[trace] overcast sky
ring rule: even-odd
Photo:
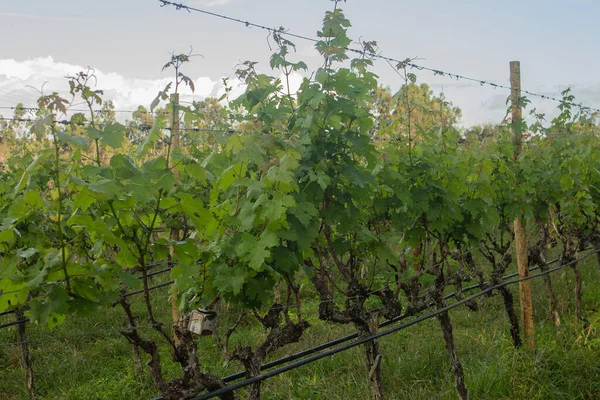
[[[99,71],[99,88],[106,88],[108,97],[113,98],[119,108],[130,108],[139,103],[147,105],[169,77],[160,70],[171,52],[187,52],[191,47],[204,58],[196,57],[184,72],[195,80],[200,88],[195,98],[218,94],[220,77],[231,76],[237,63],[246,60],[258,61],[263,73],[268,71],[269,48],[267,42],[267,32],[202,14],[160,6],[158,0],[0,0],[0,106],[11,106],[19,102],[35,105],[36,92],[26,85],[39,87],[48,80],[47,90],[67,90],[66,81],[60,77],[90,65]],[[600,2],[596,0],[395,0],[349,0],[340,6],[353,25],[349,34],[355,39],[377,40],[382,54],[399,59],[418,57],[421,65],[508,85],[509,60],[521,60],[523,88],[557,96],[565,87],[572,87],[578,100],[591,107],[600,108],[600,54],[597,43],[600,32]],[[329,0],[180,0],[184,4],[273,27],[283,26],[293,32],[313,37],[320,26],[324,12],[333,6]],[[463,125],[499,121],[503,116],[508,92],[416,71],[419,82],[429,83],[437,92],[443,90],[447,98],[463,109]],[[401,83],[394,71],[384,62],[377,62],[376,69],[383,85],[397,89]],[[319,61],[310,43],[297,40],[298,56],[314,66]],[[549,101],[532,99],[538,109],[549,112],[557,105]]]

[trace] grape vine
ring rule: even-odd
[[[215,100],[183,107],[169,95],[173,83],[161,91],[151,107],[152,111],[166,101],[165,109],[143,122],[153,126],[146,134],[109,120],[98,123],[94,108],[104,103],[92,68],[69,78],[71,102],[54,93],[40,96],[38,117],[0,172],[0,313],[13,310],[19,318],[52,328],[69,318],[102,312],[105,307],[121,306],[127,326],[120,332],[133,347],[138,361],[148,359],[147,367],[164,399],[186,399],[228,385],[202,364],[195,337],[187,329],[191,312],[200,307],[216,309],[229,304],[244,309],[236,324],[225,331],[224,357],[240,362],[248,378],[258,376],[266,359],[276,350],[299,341],[309,326],[305,301],[318,299],[318,318],[329,324],[349,324],[362,339],[377,333],[381,323],[417,313],[431,305],[441,311],[437,316],[461,399],[469,398],[447,308],[448,291],[453,288],[459,301],[465,284],[470,282],[502,296],[514,347],[521,346],[520,328],[511,291],[500,283],[512,264],[513,220],[522,215],[530,224],[530,263],[547,272],[546,248],[559,243],[562,263],[570,263],[575,277],[576,314],[584,329],[590,327],[582,306],[583,284],[577,254],[589,245],[600,252],[600,143],[597,117],[572,111],[573,96],[566,90],[559,114],[549,125],[511,121],[529,134],[516,161],[509,123],[487,136],[467,136],[454,125],[459,114],[443,97],[429,103],[440,105],[440,116],[415,117],[416,75],[406,73],[406,65],[396,66],[405,84],[397,96],[386,96],[372,70],[377,43],[361,40],[362,50],[349,52],[348,22],[336,0],[334,9],[326,13],[315,46],[324,62],[292,93],[289,80],[292,73],[309,69],[297,56],[294,43],[274,32],[276,48],[269,65],[283,80],[260,71],[255,62],[247,61],[238,66],[237,75],[247,87],[238,99],[227,99],[227,107]],[[159,321],[151,300],[150,267],[156,263],[171,264],[173,321]],[[367,377],[374,400],[385,398],[379,342],[373,340],[363,343]],[[265,330],[256,344],[229,346],[229,338],[245,318],[253,317]],[[174,55],[164,68],[175,68],[174,92],[183,84],[193,89],[193,81],[181,72],[191,55]],[[167,380],[158,347],[165,342],[182,371],[178,378]],[[83,100],[90,112],[74,126],[57,124],[75,101]],[[544,276],[553,322],[560,328],[556,297],[549,274]],[[133,311],[130,291],[139,291],[143,299],[144,311]],[[261,380],[249,388],[249,399],[261,398]],[[33,375],[27,375],[28,390],[35,392]],[[486,299],[466,303],[477,311]],[[20,325],[20,338],[25,343],[25,327]],[[180,137],[179,124],[188,128]],[[154,333],[139,328],[150,325]],[[221,396],[233,400],[233,392]]]

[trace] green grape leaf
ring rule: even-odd
[[[86,151],[89,147],[89,142],[86,137],[70,135],[64,132],[58,132],[57,137],[62,143],[72,145],[76,147],[80,147]]]
[[[226,264],[222,264],[215,270],[214,283],[215,287],[223,291],[229,291],[236,295],[240,294],[243,287],[246,282],[250,277],[249,273],[245,268],[236,266],[230,267]]]
[[[118,123],[108,123],[104,128],[101,134],[102,143],[111,147],[115,149],[121,148],[126,136],[126,128],[122,125]]]

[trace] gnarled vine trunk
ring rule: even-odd
[[[304,332],[309,326],[309,322],[299,319],[298,323],[292,322],[287,315],[287,308],[275,303],[271,307],[268,313],[263,318],[256,313],[256,317],[266,329],[269,329],[269,333],[264,341],[254,352],[250,346],[242,346],[238,344],[229,358],[239,360],[243,365],[246,372],[246,377],[251,378],[260,374],[261,369],[261,365],[269,354],[278,349],[289,344],[298,342]],[[248,400],[259,400],[261,397],[261,390],[262,382],[259,381],[250,385],[248,391]],[[286,313],[285,320],[282,325],[282,313]]]
[[[547,274],[542,277],[547,294],[549,303],[549,309],[550,317],[553,323],[557,335],[560,336],[561,326],[560,315],[558,309],[558,301],[552,284],[552,280],[550,275]],[[539,265],[541,271],[544,272],[548,271],[548,267],[545,258],[540,258],[536,260],[534,258],[533,263]]]
[[[439,322],[444,336],[446,350],[451,361],[452,367],[455,377],[457,390],[462,400],[468,400],[470,397],[466,386],[463,368],[456,351],[453,335],[453,330],[448,312],[444,312],[437,316]]]
[[[319,305],[319,318],[324,321],[328,321],[341,324],[353,323],[357,330],[360,337],[367,337],[377,332],[379,313],[388,320],[398,316],[402,313],[402,306],[398,299],[397,294],[388,287],[381,290],[369,293],[366,287],[360,284],[357,279],[348,279],[348,288],[345,294],[346,298],[345,309],[341,310],[336,309],[333,299],[332,289],[328,283],[327,274],[324,268],[320,268],[313,281],[321,301]],[[379,348],[379,344],[377,340],[367,342],[363,345],[372,400],[379,400],[385,399],[383,382],[381,374],[381,361],[382,357]],[[369,311],[365,309],[365,301],[370,293],[380,298],[383,307],[378,311]]]
[[[363,345],[367,370],[371,393],[372,400],[381,400],[385,399],[383,383],[381,372],[381,361],[382,357],[379,348],[379,343],[377,339],[367,342]],[[359,333],[359,337],[366,337],[375,334],[377,331],[377,324],[372,324],[354,323]]]
[[[487,253],[483,252],[484,255],[493,266],[493,270],[490,282],[488,287],[492,287],[501,284],[502,278],[508,267],[512,263],[512,258],[509,252],[512,240],[503,245],[495,243],[488,249]],[[510,333],[514,348],[519,348],[522,344],[520,333],[519,319],[515,311],[513,294],[505,287],[501,287],[497,291],[502,295],[504,307],[510,326]],[[470,252],[463,257],[463,261],[468,265],[470,270],[480,273]],[[480,287],[487,287],[482,282],[484,276],[480,275]],[[492,248],[500,257],[499,261],[491,250]]]
[[[447,352],[451,362],[453,372],[455,376],[457,391],[462,400],[469,400],[469,393],[466,387],[463,367],[457,354],[453,334],[453,330],[449,314],[447,310],[437,315],[443,335]],[[444,263],[440,262],[435,264],[433,271],[436,276],[435,283],[431,294],[439,311],[446,306],[444,299],[444,292],[446,285],[446,278],[444,272]],[[445,260],[448,252],[446,246],[441,246],[441,260]]]
[[[502,294],[504,305],[511,327],[510,332],[514,347],[517,348],[521,347],[522,343],[520,335],[519,322],[518,317],[515,311],[513,295],[505,286],[497,290]]]
[[[26,386],[30,400],[37,400],[34,375],[33,365],[30,354],[28,339],[26,332],[26,325],[23,323],[19,323],[17,327],[21,352],[22,362],[25,370]],[[25,319],[24,312],[18,308],[15,312],[16,319],[20,321]]]
[[[552,242],[549,230],[547,225],[538,222],[541,226],[539,234],[540,238],[528,251],[528,257],[531,266],[538,266],[542,272],[548,272],[548,265],[546,259],[546,253],[549,248],[552,248],[555,242]],[[561,326],[560,317],[558,310],[558,302],[552,283],[551,275],[547,274],[542,277],[548,298],[549,304],[549,314],[555,328],[556,334],[560,339],[560,330]]]
[[[577,261],[579,245],[576,243],[576,239],[572,236],[572,232],[565,233],[560,236],[563,243],[563,250],[561,260],[564,264],[570,264],[571,267],[574,273],[575,281],[575,303],[576,317],[584,324],[584,329],[588,329],[590,326],[589,320],[584,316],[582,300],[582,288],[583,284],[582,279],[579,262]]]
[[[585,316],[583,311],[582,296],[582,287],[583,285],[580,267],[578,261],[571,265],[574,272],[576,287],[575,287],[576,315],[578,319],[582,322],[586,330],[590,328],[590,324],[589,320]]]
[[[194,397],[204,390],[214,391],[226,386],[224,382],[215,376],[203,373],[199,367],[197,356],[197,348],[191,333],[179,326],[175,327],[174,332],[178,340],[176,344],[174,339],[169,337],[159,323],[153,321],[154,327],[168,342],[173,352],[173,359],[180,364],[184,374],[182,378],[174,379],[168,383],[164,378],[159,350],[155,341],[145,339],[141,336],[135,321],[130,302],[129,302],[123,290],[120,303],[126,314],[129,326],[121,331],[122,335],[133,345],[143,350],[150,358],[148,365],[154,381],[164,400],[177,400]],[[232,392],[219,396],[223,400],[235,400]],[[152,315],[150,309],[148,314]]]

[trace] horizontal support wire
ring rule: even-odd
[[[375,59],[380,59],[389,62],[396,63],[397,68],[409,67],[418,70],[431,72],[433,75],[447,77],[452,79],[469,81],[477,83],[481,86],[488,86],[494,88],[499,88],[508,90],[512,90],[510,86],[492,82],[492,81],[469,77],[465,75],[441,70],[420,65],[415,63],[410,59],[401,60],[396,58],[385,56],[381,54],[373,53],[360,49],[345,47],[346,51],[352,52],[357,54]],[[172,6],[179,10],[185,10],[189,12],[196,12],[242,24],[248,27],[253,27],[268,31],[272,34],[283,35],[315,43],[320,40],[287,31],[282,28],[274,28],[252,22],[239,19],[213,12],[165,0],[157,0],[161,3],[161,7]],[[600,109],[586,106],[581,103],[568,102],[558,98],[522,89],[522,93],[532,96],[548,100],[559,102],[560,104],[573,106],[591,112],[600,112]]]
[[[148,292],[149,292],[166,287],[175,283],[174,281],[170,281],[152,286],[148,288]],[[24,323],[30,322],[29,318],[19,321],[14,321],[0,325],[0,329]],[[170,271],[172,267],[170,267],[147,275],[149,277],[158,275]],[[125,297],[130,297],[144,292],[144,289],[139,289],[125,294]],[[314,304],[318,305],[330,302],[335,302],[335,298],[331,300],[310,302],[306,302],[303,304]],[[471,286],[466,287],[461,290],[462,292],[480,287],[479,283]],[[387,286],[371,291],[366,295],[371,295],[381,291]],[[14,313],[14,310],[8,310],[0,314],[0,317]],[[518,273],[514,273],[503,277],[502,279],[508,279],[518,275]],[[392,320],[384,322],[381,326],[385,326],[400,320]],[[162,264],[165,262],[158,262],[147,265],[150,267],[154,267]],[[547,263],[548,266],[561,260],[560,257]],[[220,315],[240,315],[243,313],[220,313]],[[464,255],[472,251],[482,247],[481,246],[460,254]],[[529,269],[529,271],[535,271],[541,267],[537,266]],[[454,292],[451,297],[455,296],[459,292]],[[9,292],[5,293],[1,293],[0,296],[3,294],[9,294],[14,292]],[[142,279],[144,276],[138,276],[137,279]],[[409,315],[401,317],[396,317],[403,319]],[[589,248],[582,251],[592,250]],[[280,309],[285,309],[282,305]],[[403,280],[405,283],[408,279]],[[171,263],[172,266],[176,263]],[[272,309],[279,309],[276,307]]]
[[[330,342],[272,361],[262,365],[260,370],[268,369],[287,362],[295,360],[314,353],[321,350],[329,348],[338,344],[343,343],[358,337],[358,333],[353,333]],[[411,315],[402,315],[379,324],[380,329],[400,321],[409,317]],[[223,381],[228,382],[243,378],[246,373],[240,372],[223,378]],[[8,324],[0,325],[0,328],[17,325],[23,323],[29,322],[28,318],[27,320],[13,321]],[[463,287],[460,293],[477,289],[483,286],[479,284]],[[164,282],[166,283],[148,288],[149,292],[161,288],[174,282]],[[500,279],[504,280],[512,278],[518,275],[518,271],[504,276]],[[172,270],[168,269],[160,270],[148,275],[148,276],[161,274]],[[456,296],[459,292],[457,291],[444,296],[445,301],[446,300]],[[0,313],[0,316],[8,315],[14,313],[14,309]],[[545,265],[551,265],[560,261],[560,257],[548,262]],[[8,343],[0,343],[0,347],[8,345],[17,344],[22,342],[12,342]],[[125,297],[144,292],[141,291],[125,293]],[[537,271],[541,267],[538,266],[529,268],[529,272]],[[97,331],[81,334],[77,336],[94,335]],[[241,313],[219,313],[219,315],[238,315]],[[65,337],[52,338],[48,340],[55,340],[72,337],[66,335]],[[164,263],[152,263],[147,266],[153,267]],[[432,306],[428,305],[417,312],[422,312]],[[582,251],[592,250],[592,248],[587,248]],[[308,301],[303,304],[313,304]],[[484,282],[484,285],[490,282]]]
[[[166,115],[170,114],[166,111],[158,111],[136,110],[129,110],[107,109],[93,109],[92,112],[96,114],[124,113],[128,113],[133,114],[133,113],[142,114],[162,115]],[[14,106],[0,106],[0,109],[20,110],[28,112],[38,111],[42,109],[38,107]],[[91,111],[88,109],[73,109],[67,108],[67,112],[83,112],[88,113]]]
[[[426,71],[430,72],[435,76],[440,76],[458,80],[462,80],[477,83],[481,86],[487,86],[497,89],[511,90],[510,86],[493,82],[494,81],[470,77],[465,75],[446,71],[417,64],[408,58],[403,60],[397,58],[385,56],[381,54],[366,52],[365,50],[345,47],[345,50],[375,59],[379,59],[391,63],[395,63],[397,69],[407,67],[421,71]],[[189,12],[196,12],[245,25],[247,27],[254,27],[273,33],[316,43],[317,39],[287,31],[280,28],[274,28],[244,20],[186,5],[165,0],[157,0],[161,3],[161,7],[168,6],[172,6],[179,10],[185,10]],[[600,112],[600,109],[587,106],[581,103],[569,102],[551,95],[533,92],[529,90],[521,89],[522,94],[543,99],[557,102],[561,104],[575,107],[590,112]],[[97,114],[108,113],[116,113],[161,114],[169,114],[166,112],[158,112],[139,110],[113,110],[97,109],[92,111]],[[5,109],[31,111],[40,110],[36,107],[28,107],[0,106],[0,109]],[[70,109],[69,112],[89,112],[89,109]]]
[[[182,131],[205,132],[211,132],[228,133],[230,134],[239,132],[232,129],[222,129],[200,128],[192,128],[180,127],[179,130]],[[66,120],[59,120],[54,123],[61,125],[65,125],[87,127],[92,127],[91,123],[82,122],[78,122]],[[130,124],[126,125],[122,125],[126,128],[145,130],[150,130],[154,127],[151,125],[137,124]],[[36,119],[26,118],[6,118],[4,119],[0,119],[0,121],[18,122],[22,122],[33,123],[37,121]],[[94,127],[104,127],[110,124],[95,124]],[[164,127],[160,130],[171,130],[173,127]]]
[[[473,252],[483,248],[485,244],[469,249],[459,254],[458,256],[462,256]],[[149,292],[174,283],[174,280],[163,284],[150,287]],[[163,270],[162,271],[147,275],[148,277],[160,274],[166,272],[177,264],[174,262],[168,262],[171,266],[171,268]],[[369,296],[380,292],[388,286],[387,285],[370,291],[365,295]],[[306,302],[303,304],[318,304],[318,305],[330,302],[335,302],[336,298],[331,300],[311,302]],[[162,265],[165,261],[148,264],[148,270],[157,266]],[[134,292],[130,292],[125,294],[126,297],[142,293],[145,290],[138,290]],[[4,294],[11,294],[20,292],[20,290],[16,290],[14,291],[0,293],[0,297]],[[441,262],[427,268],[430,270],[441,265],[445,262]],[[221,313],[221,315],[239,315],[244,314],[241,312],[239,313]],[[405,283],[411,278],[406,278],[396,283]],[[285,306],[271,308],[274,310],[285,309]],[[347,297],[346,299],[356,299],[361,296]],[[10,310],[4,313],[9,314],[14,312],[14,310]],[[136,278],[143,279],[143,275]],[[1,316],[5,314],[0,314]]]
[[[147,274],[147,277],[151,277],[162,274],[171,270],[176,263],[172,262],[167,262],[164,261],[160,262],[151,263],[146,266],[148,271],[158,266],[165,264],[170,264],[169,268],[167,268]],[[0,313],[0,317],[12,314],[16,311],[14,310],[8,310]],[[7,292],[0,293],[0,296],[7,294],[11,294],[21,292],[19,291],[13,291]],[[137,279],[143,279],[143,275],[141,276],[137,276]],[[0,330],[2,327],[0,324]]]

